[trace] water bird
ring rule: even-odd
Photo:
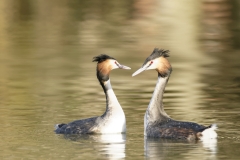
[[[106,110],[104,114],[103,115],[85,119],[77,120],[64,125],[64,123],[55,125],[55,132],[58,134],[87,134],[102,133],[100,134],[109,133],[125,133],[126,131],[126,121],[124,112],[115,95],[111,85],[109,75],[112,69],[131,69],[131,68],[120,64],[116,59],[105,54],[100,55],[93,58],[93,62],[97,62],[97,69],[96,67],[97,74],[96,74],[101,86],[102,86],[104,92],[106,97]]]
[[[161,138],[173,139],[194,140],[212,139],[217,137],[217,133],[215,131],[217,128],[216,124],[213,124],[207,127],[196,123],[179,121],[170,118],[164,110],[163,101],[163,97],[164,91],[170,76],[172,69],[171,65],[167,58],[169,55],[169,51],[162,49],[154,48],[154,49],[150,56],[146,59],[141,68],[132,74],[132,76],[135,76],[143,71],[148,70],[155,69],[158,73],[158,80],[152,96],[151,100],[145,113],[144,120],[144,135],[148,137]]]

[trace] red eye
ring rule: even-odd
[[[115,61],[115,63],[119,68],[119,65],[117,61]]]
[[[152,61],[149,63],[152,64],[154,62]]]

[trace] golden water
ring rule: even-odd
[[[89,1],[83,2],[71,1],[34,1],[27,0],[19,2],[3,0],[0,4],[0,116],[1,127],[0,131],[1,139],[0,146],[1,150],[0,155],[1,159],[135,159],[151,158],[156,159],[239,159],[240,137],[239,123],[240,117],[240,71],[240,52],[237,45],[239,29],[234,31],[223,26],[218,34],[223,36],[226,32],[232,36],[225,36],[223,40],[202,38],[206,31],[212,30],[211,26],[205,24],[205,19],[203,3],[184,0],[173,2],[165,0],[155,1],[151,3],[147,1]],[[154,47],[169,49],[171,53],[170,62],[174,68],[164,95],[164,104],[166,112],[174,119],[185,121],[191,121],[206,125],[217,123],[219,128],[217,142],[209,143],[198,142],[194,143],[188,143],[155,139],[144,139],[143,132],[143,117],[156,83],[157,75],[156,71],[148,71],[134,77],[130,75],[141,66],[145,59],[152,51]],[[110,77],[112,85],[116,95],[125,112],[127,120],[127,133],[122,135],[96,135],[76,137],[65,137],[54,133],[54,124],[100,115],[105,111],[105,97],[95,75],[96,63],[91,62],[93,57],[104,52],[115,58],[122,64],[129,66],[133,70],[113,70]],[[233,43],[221,43],[230,39]],[[220,24],[228,24],[223,19]],[[240,22],[235,20],[233,26]]]

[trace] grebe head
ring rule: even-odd
[[[93,58],[93,62],[97,62],[97,76],[99,80],[107,81],[109,78],[110,71],[114,69],[131,69],[131,68],[120,64],[116,59],[105,54],[102,54]]]
[[[165,77],[169,75],[170,74],[172,69],[170,64],[166,57],[169,57],[169,52],[170,51],[166,50],[155,48],[152,53],[145,61],[142,66],[142,67],[132,74],[132,76],[135,76],[140,73],[146,70],[150,70],[153,69],[157,70],[161,77]]]

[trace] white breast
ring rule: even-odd
[[[109,133],[125,133],[126,131],[126,123],[125,116],[119,115],[114,115],[116,116],[112,116],[109,120],[108,118],[107,124],[106,122],[101,128],[101,131],[100,132],[104,134]]]

